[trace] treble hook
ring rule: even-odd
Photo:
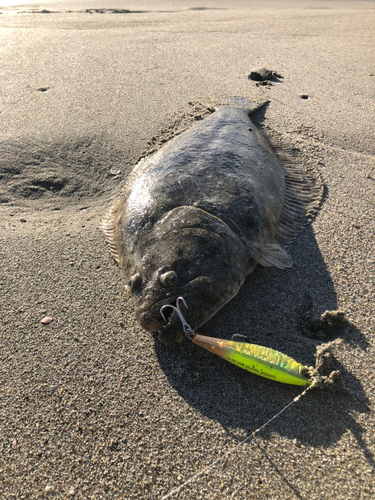
[[[167,321],[164,315],[163,310],[167,308],[172,308],[178,315],[182,323],[184,334],[191,340],[193,339],[195,335],[194,331],[186,321],[181,311],[179,306],[179,302],[182,301],[187,310],[188,308],[186,302],[183,297],[178,297],[176,301],[176,306],[170,305],[172,304],[166,304],[161,307],[160,312],[161,315],[163,319],[167,322]]]

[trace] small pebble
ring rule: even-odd
[[[50,317],[44,317],[41,321],[42,324],[49,324],[53,319]]]
[[[53,489],[51,485],[47,485],[45,488],[45,492],[47,493],[51,491]]]

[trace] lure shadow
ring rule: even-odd
[[[282,271],[272,268],[257,267],[253,274],[246,280],[238,295],[198,332],[204,335],[228,339],[235,333],[245,334],[250,342],[270,347],[285,353],[305,365],[314,365],[316,348],[322,341],[301,335],[296,311],[305,293],[312,297],[315,314],[320,315],[326,310],[337,310],[337,300],[333,285],[316,242],[312,229],[308,227],[298,238],[289,249],[294,261],[293,268]],[[218,422],[229,432],[233,429],[242,428],[251,433],[265,423],[301,392],[301,388],[281,384],[258,377],[234,366],[188,341],[178,347],[161,345],[155,338],[155,351],[161,367],[172,385],[185,400],[202,414]],[[326,447],[337,441],[350,425],[367,460],[373,464],[373,457],[361,439],[361,430],[349,414],[354,411],[362,413],[368,411],[366,398],[359,381],[336,362],[337,367],[343,375],[345,383],[356,396],[314,390],[308,392],[305,397],[261,431],[264,436],[275,432],[306,445]],[[367,348],[365,337],[350,323],[338,335],[347,342],[354,343],[363,349]]]

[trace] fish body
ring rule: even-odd
[[[291,259],[283,247],[301,230],[306,208],[311,205],[311,192],[304,186],[302,177],[293,164],[287,172],[270,146],[250,120],[251,106],[231,104],[218,106],[214,113],[170,141],[155,154],[140,161],[129,176],[120,197],[112,207],[102,225],[112,252],[128,282],[128,288],[134,300],[137,316],[142,326],[149,331],[159,331],[159,339],[166,344],[179,343],[185,338],[178,316],[172,312],[166,323],[159,313],[164,304],[175,304],[177,297],[182,296],[189,307],[184,313],[188,322],[195,331],[236,295],[244,281],[258,263],[267,266],[275,265],[280,268],[291,267]]]

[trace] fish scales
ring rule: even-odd
[[[245,279],[259,263],[265,266],[290,267],[291,261],[284,247],[304,225],[306,210],[317,205],[321,193],[310,178],[306,183],[304,172],[292,163],[288,168],[280,162],[270,145],[251,122],[251,105],[230,104],[218,106],[214,113],[170,141],[155,154],[140,161],[128,178],[121,195],[102,224],[114,256],[128,282],[128,288],[134,300],[137,315],[142,326],[149,331],[159,330],[159,339],[166,344],[182,342],[184,336],[178,316],[173,312],[165,322],[160,314],[162,305],[175,303],[178,296],[183,296],[188,307],[184,315],[194,331],[206,322],[222,307],[235,296]]]

